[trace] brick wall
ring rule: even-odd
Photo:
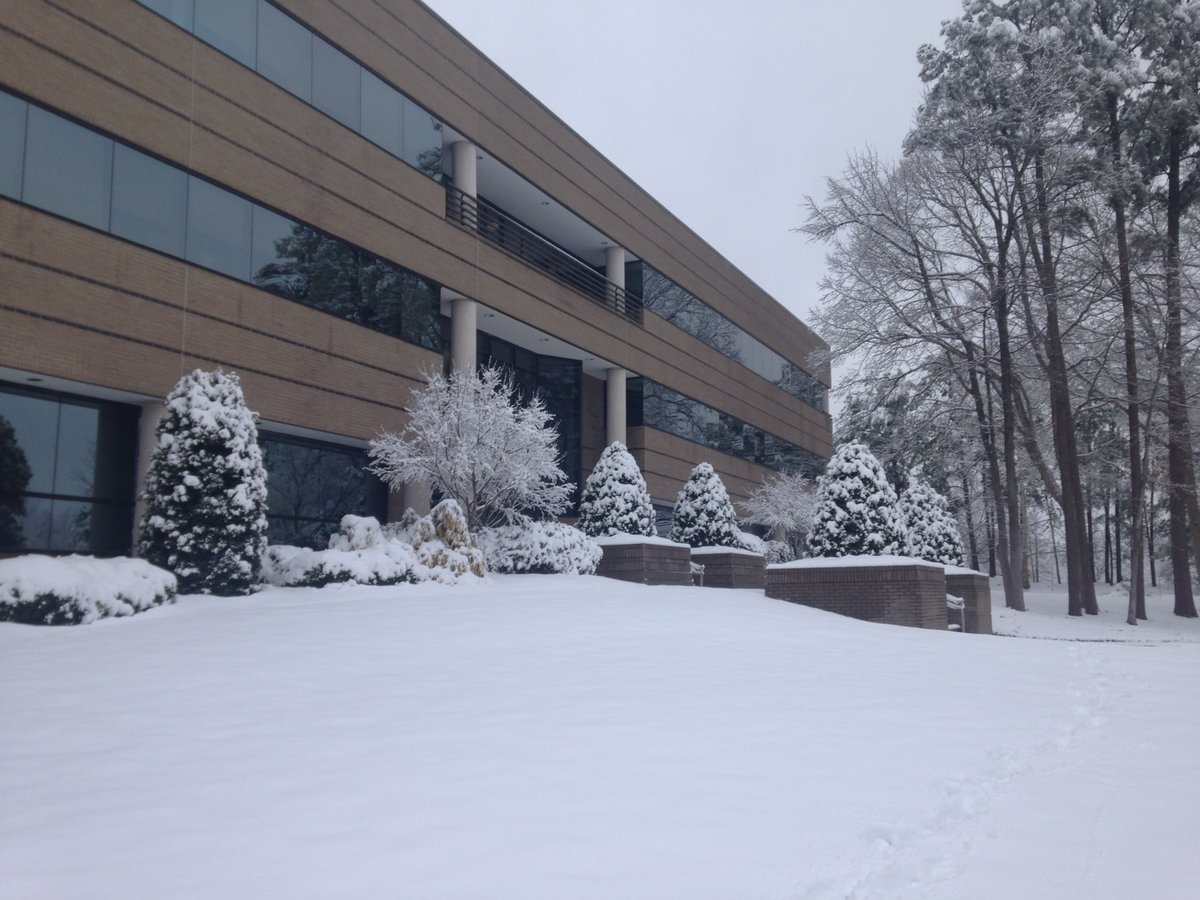
[[[763,556],[740,553],[707,553],[692,556],[692,561],[704,566],[703,586],[708,587],[763,589],[765,583],[765,561]]]
[[[942,569],[921,565],[810,568],[768,567],[766,571],[766,596],[869,621],[946,631],[946,582]]]
[[[991,611],[990,585],[987,577],[981,574],[947,574],[945,578],[946,582],[946,593],[962,598],[966,604],[964,611],[966,632],[978,634],[993,634]]]
[[[656,544],[623,544],[602,546],[603,556],[597,570],[596,575],[645,584],[693,585],[690,573],[690,550],[685,546],[675,546]]]

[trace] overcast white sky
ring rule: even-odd
[[[426,0],[434,10],[652,195],[772,295],[803,318],[815,302],[824,268],[824,249],[790,230],[803,223],[802,198],[824,196],[824,178],[839,175],[850,152],[872,146],[883,156],[897,155],[922,91],[915,54],[919,44],[938,41],[941,21],[960,13],[961,0],[608,0],[602,4],[553,0]]]

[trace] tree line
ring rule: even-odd
[[[1200,565],[1200,519],[1191,428],[1197,414],[1200,234],[1195,198],[1200,189],[1200,6],[1181,0],[966,0],[961,17],[943,23],[941,44],[917,51],[926,92],[897,162],[870,151],[855,154],[820,202],[809,198],[804,232],[831,248],[816,323],[845,373],[839,439],[866,440],[901,473],[918,461],[940,490],[952,492],[962,513],[974,566],[987,556],[1002,577],[1008,606],[1024,609],[1030,506],[1044,510],[1051,539],[1062,543],[1070,615],[1097,613],[1097,510],[1108,523],[1105,568],[1128,576],[1130,624],[1145,616],[1145,569],[1159,550],[1168,558],[1177,616],[1197,616],[1190,565]]]

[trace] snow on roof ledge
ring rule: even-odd
[[[891,555],[860,555],[841,557],[819,557],[802,559],[768,566],[768,570],[785,569],[811,569],[904,566],[943,569],[941,564],[911,557]]]
[[[762,554],[747,549],[721,546],[707,546],[705,547],[697,547],[691,549],[691,555],[696,556],[727,554],[750,556],[762,558]]]
[[[655,536],[636,535],[627,533],[619,533],[617,534],[593,537],[594,541],[601,546],[614,546],[642,544],[688,548],[688,545],[672,541],[668,539]]]
[[[946,575],[964,575],[984,577],[988,577],[985,573],[966,567],[948,565],[943,566]]]

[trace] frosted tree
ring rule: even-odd
[[[817,503],[808,543],[809,555],[820,557],[837,557],[859,555],[885,555],[902,553],[906,545],[902,523],[897,511],[898,497],[886,478],[882,466],[866,446],[858,443],[846,443],[838,447],[825,472],[817,482]]]
[[[709,463],[703,462],[695,467],[678,495],[673,517],[671,540],[688,544],[693,547],[719,546],[741,548],[742,542],[737,517],[723,482]]]
[[[198,369],[183,377],[165,399],[166,410],[156,430],[157,437],[143,496],[145,511],[140,527],[139,554],[148,561],[176,574],[180,593],[245,594],[258,582],[261,560],[267,541],[267,495],[266,474],[257,438],[256,414],[247,408],[237,375],[219,370],[208,372]]]
[[[811,530],[816,502],[816,492],[814,482],[803,473],[777,474],[770,477],[742,503],[748,521],[766,526],[787,537],[790,543],[796,535],[806,534]],[[801,548],[792,545],[793,553]]]
[[[576,524],[582,533],[591,535],[620,534],[637,534],[651,536],[657,533],[654,528],[654,504],[650,502],[650,493],[646,488],[646,481],[633,456],[620,441],[614,441],[604,449],[583,486],[583,496],[579,502],[579,520]]]
[[[957,521],[950,512],[946,498],[926,482],[919,471],[914,470],[908,475],[909,485],[899,496],[899,509],[907,540],[907,555],[932,562],[958,566],[963,565],[963,548]]]
[[[409,481],[427,483],[447,497],[458,501],[466,515],[471,532],[482,526],[521,521],[528,516],[556,516],[565,511],[573,488],[559,465],[556,430],[541,398],[535,396],[527,405],[519,401],[511,377],[498,368],[485,368],[476,373],[430,374],[427,386],[414,392],[408,411],[410,419],[402,433],[385,432],[370,443],[371,470],[396,490]]]

